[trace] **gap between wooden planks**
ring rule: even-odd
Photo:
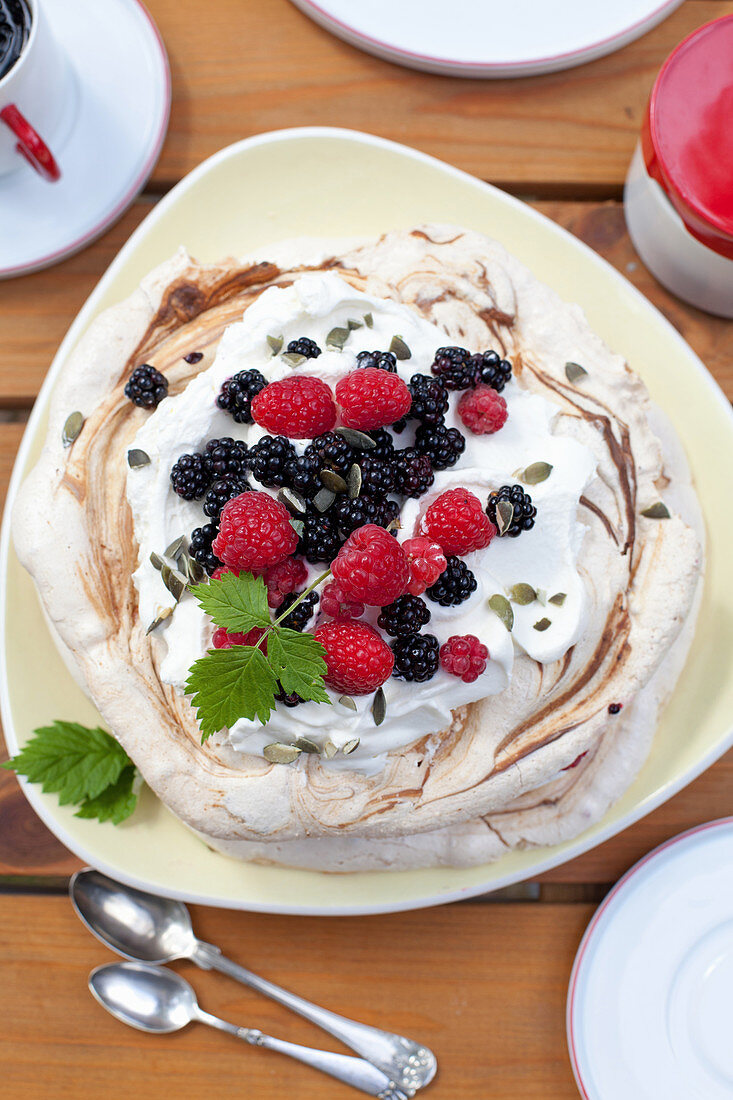
[[[567,985],[575,951],[592,912],[591,905],[511,905],[499,906],[464,905],[373,918],[300,918],[238,913],[192,907],[195,932],[271,980],[339,1013],[427,1042],[439,1058],[439,1077],[425,1092],[425,1100],[577,1100],[566,1050],[564,1019]],[[124,1095],[146,1100],[172,1095],[181,1100],[220,1095],[256,1097],[260,1100],[346,1100],[354,1094],[344,1086],[310,1070],[197,1024],[174,1036],[149,1036],[132,1030],[108,1016],[86,991],[86,980],[91,968],[117,959],[83,929],[65,898],[0,897],[3,934],[0,950],[0,1061],[3,1067],[0,1093],[9,1100],[64,1100],[80,1093],[95,1097]],[[184,964],[175,965],[195,987],[204,1010],[297,1042],[342,1050],[329,1035],[227,978]]]
[[[224,145],[262,131],[305,125],[330,125],[362,130],[409,144],[499,185],[557,195],[560,188],[564,196],[618,197],[641,126],[646,101],[659,68],[672,49],[698,25],[733,11],[731,0],[688,0],[654,29],[621,50],[578,68],[532,78],[496,80],[472,80],[427,74],[382,61],[347,44],[313,23],[287,0],[219,0],[202,8],[201,0],[147,0],[168,49],[173,79],[173,101],[169,133],[153,177],[153,185],[166,186]]]

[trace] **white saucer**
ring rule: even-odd
[[[731,1100],[733,1092],[733,818],[726,818],[690,830],[662,845],[632,868],[605,899],[588,927],[577,954],[568,992],[567,1027],[570,1058],[582,1098],[595,1100]]]
[[[443,0],[374,0],[367,3],[355,3],[351,0],[293,0],[297,7],[329,31],[365,51],[409,67],[462,77],[510,77],[534,75],[565,69],[613,52],[650,30],[681,4],[682,0],[616,0],[612,3],[589,3],[585,0],[555,0],[551,3],[526,0],[453,0],[449,5]]]
[[[42,180],[23,162],[16,171],[0,177],[0,209],[3,215],[0,236],[0,278],[18,275],[49,266],[85,246],[119,217],[142,188],[159,155],[168,123],[171,94],[168,61],[160,35],[145,8],[135,0],[44,0],[44,7],[58,44],[66,54],[73,71],[73,93],[68,122],[59,142],[50,143],[63,175],[57,184]]]

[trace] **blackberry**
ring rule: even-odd
[[[275,700],[282,703],[287,707],[292,708],[304,702],[304,699],[295,692],[287,694],[284,691],[281,684],[279,684],[279,690],[275,695]]]
[[[323,487],[319,476],[322,464],[317,455],[303,455],[287,463],[285,469],[286,485],[306,497],[311,497]]]
[[[212,544],[218,533],[218,523],[212,522],[194,530],[191,535],[189,549],[189,553],[206,571],[210,575],[222,563],[213,552]]]
[[[476,368],[467,349],[456,347],[442,347],[437,350],[431,368],[432,374],[440,379],[447,390],[464,390],[476,385]]]
[[[287,344],[287,353],[303,355],[306,359],[314,359],[321,355],[321,349],[313,340],[307,337],[301,337],[291,341]]]
[[[442,422],[443,414],[447,411],[449,403],[448,394],[440,378],[419,374],[414,374],[411,379],[408,388],[412,396],[412,403],[409,414],[410,418],[419,420],[421,423],[435,425]]]
[[[394,442],[389,432],[385,428],[375,429],[365,433],[373,439],[377,446],[367,452],[371,458],[389,462],[393,460],[395,453]]]
[[[319,469],[326,466],[340,473],[345,474],[356,459],[356,454],[353,449],[342,436],[334,432],[326,432],[314,439],[305,449],[304,455],[309,458],[317,458],[320,464]]]
[[[247,444],[242,441],[235,440],[230,437],[209,440],[204,448],[203,457],[212,474],[212,479],[233,478],[244,478],[248,464]]]
[[[463,560],[455,556],[447,556],[447,566],[434,585],[428,587],[427,594],[430,599],[445,607],[458,605],[466,600],[477,587],[477,582],[473,573],[468,567]]]
[[[396,491],[410,497],[417,498],[429,489],[434,481],[433,467],[429,456],[420,452],[415,448],[407,448],[395,452],[395,465]]]
[[[297,457],[295,449],[288,439],[282,436],[264,436],[249,450],[248,459],[248,465],[254,477],[263,485],[268,487],[283,486],[289,482],[289,469]]]
[[[252,423],[251,408],[251,401],[267,384],[266,380],[260,371],[253,369],[239,372],[224,382],[216,402],[219,408],[230,414],[236,423]]]
[[[508,529],[503,532],[504,537],[518,537],[522,531],[529,530],[534,526],[537,509],[532,503],[530,495],[524,491],[520,485],[504,485],[498,490],[490,493],[485,511],[492,522],[498,527],[496,506],[501,501],[506,501],[511,503],[514,509],[511,523]]]
[[[124,388],[124,393],[136,406],[144,408],[154,408],[168,395],[168,381],[156,368],[148,364],[142,364],[132,372]]]
[[[203,454],[196,452],[182,455],[173,466],[170,473],[170,478],[174,492],[185,500],[200,499],[205,493],[212,481],[212,474]]]
[[[423,682],[430,680],[439,668],[439,641],[434,635],[428,634],[409,633],[399,637],[391,644],[394,654],[394,666],[392,675],[408,681]]]
[[[491,350],[471,356],[471,359],[477,374],[477,382],[489,385],[498,392],[502,391],[512,375],[512,367],[509,361],[500,358],[496,351]]]
[[[206,516],[218,520],[226,503],[245,492],[251,491],[251,487],[245,479],[225,479],[215,480],[206,493],[203,505],[203,510]]]
[[[316,512],[306,513],[303,521],[304,525],[297,552],[302,554],[310,563],[329,562],[333,561],[345,540],[340,537],[333,523],[327,515],[322,515]]]
[[[400,506],[395,500],[387,499],[381,503],[381,511],[382,515],[380,525],[386,528],[395,520],[399,520],[400,512]],[[395,528],[389,532],[396,536],[397,530],[400,527],[398,522]]]
[[[340,496],[329,510],[329,516],[341,532],[348,535],[358,528],[367,524],[375,524],[383,526],[383,510],[380,503],[366,496],[362,495],[355,499],[350,499],[345,496]]]
[[[374,351],[362,351],[357,354],[357,368],[367,368],[371,367],[379,369],[385,370],[391,373],[397,373],[396,357],[390,352]]]
[[[386,462],[371,457],[371,452],[367,452],[358,458],[358,464],[361,470],[362,480],[361,489],[362,493],[373,498],[383,496],[394,491],[396,482],[394,469]]]
[[[417,430],[415,438],[415,446],[417,450],[428,456],[434,469],[439,470],[444,470],[454,465],[465,449],[465,438],[457,428],[446,428],[444,424],[435,425],[421,425]]]
[[[399,597],[392,603],[382,608],[377,620],[377,625],[388,634],[392,636],[399,636],[419,632],[420,628],[430,622],[431,614],[426,604],[420,597],[407,594]]]
[[[313,615],[320,596],[315,591],[308,594],[302,602],[289,614],[281,621],[280,626],[302,632]],[[290,593],[285,598],[277,614],[283,614],[303,593]]]

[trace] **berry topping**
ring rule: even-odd
[[[329,513],[340,531],[349,534],[359,528],[369,524],[375,524],[385,528],[395,516],[395,511],[399,515],[399,506],[390,501],[380,502],[362,494],[354,500],[344,496],[340,496],[331,508]]]
[[[213,574],[216,569],[223,564],[212,549],[212,544],[218,533],[218,523],[208,523],[203,526],[195,529],[191,535],[189,549],[189,553],[209,574]]]
[[[495,351],[489,350],[471,357],[476,373],[476,381],[490,386],[500,393],[512,375],[512,366],[507,360],[501,359]]]
[[[411,418],[416,419],[425,424],[430,424],[434,425],[442,422],[442,417],[448,408],[449,400],[447,391],[440,379],[429,375],[413,374],[408,387],[412,396],[412,403],[409,414]]]
[[[304,454],[286,464],[283,474],[287,486],[306,497],[311,497],[323,487],[320,477],[320,471],[324,465],[317,456]]]
[[[239,440],[235,440],[229,437],[218,439],[212,439],[206,445],[204,451],[204,458],[215,479],[241,477],[245,475],[248,463],[247,454],[247,444]]]
[[[124,388],[124,393],[136,406],[149,409],[157,406],[168,394],[168,381],[156,368],[148,364],[143,364],[135,369],[130,376]]]
[[[315,591],[310,593],[296,606],[292,612],[284,617],[279,625],[283,627],[302,632],[311,618],[319,601],[319,595]],[[300,593],[290,593],[283,601],[281,608],[281,613],[285,612],[299,597]]]
[[[238,569],[233,569],[227,566],[219,565],[212,574],[212,579],[216,580],[221,579],[222,576],[228,573],[233,573],[238,576],[242,572]]]
[[[393,669],[394,657],[391,649],[374,629],[362,623],[338,621],[332,621],[319,626],[315,632],[315,638],[325,648],[325,659],[328,670],[325,677],[326,683],[336,690],[351,695],[362,695],[372,693],[387,680]]]
[[[377,445],[367,452],[370,458],[385,461],[390,461],[394,458],[395,451],[393,439],[389,432],[382,428],[381,429],[371,430],[368,434]]]
[[[286,694],[281,686],[280,689],[274,696],[275,700],[282,703],[287,707],[292,708],[301,704],[305,701],[301,696],[294,692]]]
[[[407,555],[397,541],[382,528],[371,523],[360,528],[350,535],[332,564],[332,573],[346,596],[372,606],[383,606],[392,602],[404,592],[409,574]]]
[[[417,537],[405,541],[402,545],[407,556],[410,570],[406,591],[410,594],[416,596],[421,595],[429,586],[434,584],[440,575],[445,571],[447,564],[446,558],[440,546],[425,537]]]
[[[439,666],[439,641],[434,635],[411,633],[398,637],[391,645],[394,655],[394,676],[408,681],[423,682],[430,680],[435,674]]]
[[[374,497],[381,497],[395,490],[396,481],[394,468],[387,462],[371,457],[371,451],[358,457],[358,464],[361,470],[361,493]]]
[[[507,420],[506,400],[491,387],[483,384],[462,395],[457,406],[458,415],[466,427],[476,434],[492,434],[499,430]]]
[[[398,375],[373,367],[369,367],[350,373],[337,382],[335,391],[337,400],[341,408],[341,418],[345,426],[357,429],[379,428],[392,423],[406,415],[409,410],[412,400],[408,387]]]
[[[310,563],[330,562],[337,554],[344,540],[340,537],[334,525],[327,515],[322,515],[316,512],[306,514],[303,520],[304,527],[299,543],[298,549]]]
[[[432,374],[441,380],[447,390],[464,390],[473,386],[476,381],[476,368],[468,351],[460,347],[440,347],[436,353],[431,368]]]
[[[333,469],[340,473],[345,474],[356,459],[356,453],[341,435],[329,431],[315,438],[305,449],[304,456],[318,461],[318,469],[325,467]]]
[[[487,547],[497,532],[496,528],[484,513],[479,498],[464,488],[460,487],[443,492],[427,509],[421,521],[421,532],[439,544],[447,555],[464,554]]]
[[[311,339],[307,337],[301,337],[289,342],[287,346],[287,352],[291,354],[298,354],[310,359],[314,359],[321,355],[321,348]]]
[[[426,594],[430,599],[445,607],[458,605],[466,600],[477,587],[477,582],[473,573],[460,558],[453,556],[448,556],[446,568],[435,583],[426,589]]]
[[[239,372],[224,382],[216,402],[219,408],[230,414],[236,423],[252,423],[251,406],[252,399],[267,385],[266,379],[259,370],[253,369]]]
[[[388,634],[392,636],[398,636],[417,632],[430,621],[431,614],[424,601],[417,596],[406,594],[401,596],[391,604],[382,608],[377,620],[377,625]]]
[[[517,537],[522,531],[529,530],[534,526],[537,509],[532,503],[530,495],[524,491],[520,485],[509,486],[505,485],[498,490],[490,493],[486,509],[486,513],[490,520],[498,527],[497,518],[497,505],[501,500],[512,504],[513,510],[511,522],[508,528],[500,533],[506,537]]]
[[[271,382],[252,399],[252,416],[255,422],[271,433],[298,439],[311,439],[333,428],[336,420],[336,409],[330,387],[319,378],[303,375],[293,375],[278,381]]]
[[[434,481],[434,474],[430,457],[414,448],[408,448],[394,452],[396,491],[413,498],[418,498],[430,488]]]
[[[467,683],[474,682],[485,670],[489,653],[487,647],[481,643],[475,635],[455,636],[451,637],[440,648],[440,661],[444,669],[449,673],[460,678]]]
[[[397,372],[396,358],[391,352],[371,351],[362,351],[357,354],[357,362],[358,368],[374,368],[383,370],[393,373]]]
[[[294,446],[283,436],[265,436],[250,448],[248,455],[248,464],[253,476],[262,484],[269,487],[284,486],[290,482],[292,465],[296,460],[297,456]]]
[[[458,429],[454,428],[447,429],[443,423],[435,425],[421,425],[417,430],[415,438],[415,446],[417,450],[429,457],[433,469],[444,470],[454,465],[465,449],[466,443],[464,437]]]
[[[321,610],[326,614],[335,619],[354,619],[359,618],[364,614],[365,604],[346,597],[343,592],[340,585],[336,582],[331,582],[325,586],[321,595]]]
[[[283,604],[286,596],[297,591],[298,587],[304,584],[308,576],[307,568],[301,559],[290,557],[267,568],[264,574],[264,581],[267,588],[268,605],[272,608],[280,608]]]
[[[171,468],[170,478],[174,492],[185,500],[200,499],[204,494],[211,483],[212,473],[202,454],[198,453],[182,455]]]
[[[228,649],[235,645],[255,645],[266,632],[264,629],[255,627],[246,633],[229,632],[224,628],[217,628],[214,632],[212,640],[214,648],[219,649],[225,648]],[[264,642],[260,647],[265,654],[267,651],[267,642]]]
[[[252,491],[235,498],[227,503],[222,510],[219,533],[212,544],[213,551],[224,564],[244,570],[256,569],[276,564],[293,553],[297,547],[298,538],[290,522],[290,514],[284,506],[264,492]]]
[[[251,487],[244,478],[223,478],[215,481],[207,491],[204,499],[203,508],[204,514],[213,519],[218,519],[224,506],[228,501],[241,494],[250,491]]]

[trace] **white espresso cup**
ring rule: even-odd
[[[57,158],[53,154],[54,141],[63,125],[72,92],[69,65],[54,38],[43,7],[43,0],[25,0],[31,16],[30,34],[16,62],[0,80],[0,176],[29,164],[43,178],[52,182],[60,179],[61,171]]]

